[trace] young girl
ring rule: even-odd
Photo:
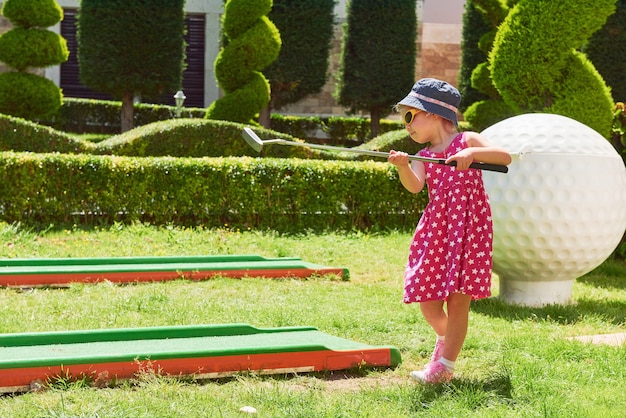
[[[490,207],[480,170],[467,168],[474,161],[506,165],[512,161],[508,151],[491,145],[481,134],[473,132],[458,133],[456,112],[461,99],[458,90],[446,82],[426,77],[415,83],[410,93],[396,105],[410,137],[419,144],[430,144],[420,151],[418,155],[445,159],[447,163],[456,161],[456,167],[416,161],[409,162],[408,153],[391,151],[388,161],[396,166],[403,186],[412,193],[419,193],[428,184],[429,202],[418,224],[411,244],[404,276],[404,303],[419,303],[425,319],[438,336],[430,361],[423,370],[410,372],[410,377],[422,383],[440,383],[452,380],[455,363],[466,337],[471,300],[490,296],[492,265],[492,223]]]

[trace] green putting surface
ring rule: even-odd
[[[401,355],[395,347],[373,346],[324,333],[313,327],[258,328],[245,324],[208,325],[68,331],[35,333],[0,334],[0,391],[6,392],[27,390],[33,381],[45,381],[60,375],[120,378],[129,378],[147,367],[160,373],[177,376],[192,375],[202,378],[221,377],[244,371],[257,371],[264,373],[306,372],[347,369],[357,367],[394,367],[401,362]]]
[[[334,274],[346,279],[350,276],[346,268],[329,267],[307,262],[295,257],[268,258],[255,255],[217,255],[210,256],[127,257],[64,258],[30,259],[26,258],[14,259],[0,259],[0,286],[20,286],[66,284],[72,282],[92,282],[102,280],[117,282],[148,281],[165,280],[178,278],[201,279],[219,275],[235,277],[253,276],[264,277],[306,277],[316,274]]]
[[[255,270],[284,269],[308,269],[322,268],[323,266],[316,265],[300,261],[284,260],[278,261],[259,261],[252,264],[243,265],[239,263],[228,262],[194,263],[141,264],[118,264],[114,260],[112,264],[100,265],[71,265],[49,266],[28,266],[12,267],[4,269],[0,269],[0,275],[33,274],[57,274],[68,273],[131,272],[168,271],[219,270],[221,271],[228,270],[249,270],[253,267]]]
[[[236,263],[259,262],[288,261],[302,260],[296,257],[290,257],[270,258],[252,254],[243,254],[241,255],[223,255],[201,256],[148,256],[126,257],[93,257],[71,258],[6,258],[0,259],[0,267],[7,267],[24,268],[40,266],[50,266],[54,267],[67,266],[87,266],[94,265],[99,266],[112,264],[119,265],[155,265],[201,263]]]
[[[131,330],[112,333],[94,331],[92,335],[71,333],[44,334],[42,341],[34,334],[22,336],[31,340],[31,345],[22,345],[10,346],[12,337],[0,335],[0,368],[39,367],[43,366],[128,361],[132,362],[136,359],[149,359],[154,360],[178,358],[227,356],[247,354],[260,354],[293,352],[363,350],[369,350],[371,346],[327,334],[310,327],[288,328],[269,330],[255,329],[254,333],[240,333],[246,326],[232,326],[232,335],[214,335],[208,327],[206,335],[172,337],[170,332],[177,329],[161,329],[163,338],[155,339]],[[12,343],[20,343],[15,338]]]

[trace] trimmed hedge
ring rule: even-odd
[[[401,187],[395,168],[382,160],[372,162],[370,157],[351,153],[323,152],[304,147],[267,145],[260,155],[270,158],[245,158],[256,154],[241,137],[243,125],[230,122],[199,119],[170,119],[148,124],[96,144],[71,137],[65,133],[18,118],[0,115],[0,151],[12,150],[0,154],[0,176],[6,180],[0,193],[0,220],[39,226],[53,224],[109,225],[115,222],[146,222],[157,224],[203,225],[208,227],[269,228],[283,232],[365,229],[412,229],[426,203],[427,194],[411,195]],[[402,129],[392,131],[358,147],[383,151],[395,149],[416,153],[420,145],[411,141],[406,131]],[[255,131],[263,140],[277,137],[294,140],[291,136],[258,127]],[[169,106],[157,107],[166,113]]]
[[[140,157],[155,156],[190,157],[260,156],[245,141],[242,137],[242,130],[245,125],[223,121],[214,121],[203,119],[173,119],[152,123],[112,137],[97,144],[91,153],[124,156],[136,156]],[[310,158],[316,156],[320,159],[320,154],[305,148],[275,146],[264,146],[261,156]],[[278,133],[257,127],[255,131],[262,139],[277,138],[294,140],[291,136]]]
[[[49,127],[40,125],[23,119],[0,114],[0,151],[32,152],[45,153],[51,152],[70,153],[88,153],[93,152],[93,144],[83,141],[75,139],[62,132],[57,131]]]
[[[121,102],[115,101],[89,99],[63,98],[63,104],[55,114],[45,119],[41,119],[40,123],[50,126],[60,131],[79,133],[98,133],[115,135],[121,131]],[[140,103],[134,105],[134,123],[136,127],[159,121],[167,120],[175,118],[175,107],[166,105],[144,104]],[[192,108],[182,108],[181,117],[188,118],[203,118],[206,109]]]
[[[277,114],[272,114],[271,119],[272,129],[281,132],[286,132],[295,137],[305,139],[314,139],[320,131],[329,137],[327,142],[334,145],[352,146],[364,143],[371,139],[371,122],[368,118],[348,117],[323,117],[313,116],[309,117],[293,116],[288,116]],[[396,130],[404,130],[403,124],[399,121],[385,120],[380,121],[380,134]]]
[[[156,156],[193,157],[259,156],[242,138],[242,130],[245,125],[223,121],[212,121],[201,119],[169,119],[148,124],[102,141],[96,144],[72,137],[62,132],[21,119],[0,114],[0,151],[24,151],[44,153],[49,152],[82,153],[139,157]],[[307,147],[268,145],[263,148],[260,156],[287,158],[304,158],[346,160],[371,160],[372,157],[347,152],[343,153],[313,150]],[[415,153],[420,149],[420,145],[411,140],[404,129],[389,132],[374,140],[353,148],[387,151],[392,149]],[[263,139],[280,138],[293,141],[298,140],[291,136],[259,127],[254,130]]]
[[[202,225],[210,227],[269,228],[281,231],[344,229],[368,229],[413,228],[425,204],[426,194],[411,195],[402,188],[395,169],[390,164],[375,162],[325,162],[296,159],[220,158],[143,158],[2,152],[0,156],[0,177],[4,179],[0,194],[0,219],[6,222],[19,222],[31,225],[67,223],[94,224],[137,221],[164,224]]]
[[[326,143],[333,145],[354,146],[369,141],[371,129],[369,119],[354,117],[350,118],[345,117],[292,116],[277,114],[271,114],[272,126],[274,131],[286,133],[292,137],[313,141],[320,132],[327,136]],[[64,98],[62,107],[51,117],[39,122],[61,131],[79,133],[98,133],[114,135],[120,133],[120,121],[121,103],[116,101],[86,99]],[[137,127],[160,121],[173,121],[175,117],[175,107],[166,105],[144,104],[135,104],[134,123]],[[384,119],[380,123],[380,134],[399,130],[404,131],[402,122]],[[181,116],[187,118],[203,119],[206,109],[196,108],[183,108]],[[136,135],[135,131],[125,133],[132,137]]]

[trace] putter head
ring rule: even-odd
[[[263,145],[263,141],[254,133],[251,128],[245,127],[243,130],[242,135],[244,139],[248,144],[252,148],[257,152],[260,153],[262,149]]]
[[[532,153],[532,145],[527,143],[528,144],[524,144],[516,154],[517,154],[517,158],[521,160],[526,154],[531,153]]]

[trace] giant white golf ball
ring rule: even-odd
[[[609,142],[594,130],[570,118],[552,114],[524,114],[504,120],[481,132],[494,144],[502,147],[515,155],[508,174],[484,173],[485,184],[491,201],[494,226],[494,243],[493,248],[494,272],[500,277],[500,295],[506,302],[530,306],[540,306],[548,304],[564,304],[570,301],[574,280],[597,267],[616,249],[626,229],[626,169],[622,159]],[[519,158],[514,154],[523,151]]]

